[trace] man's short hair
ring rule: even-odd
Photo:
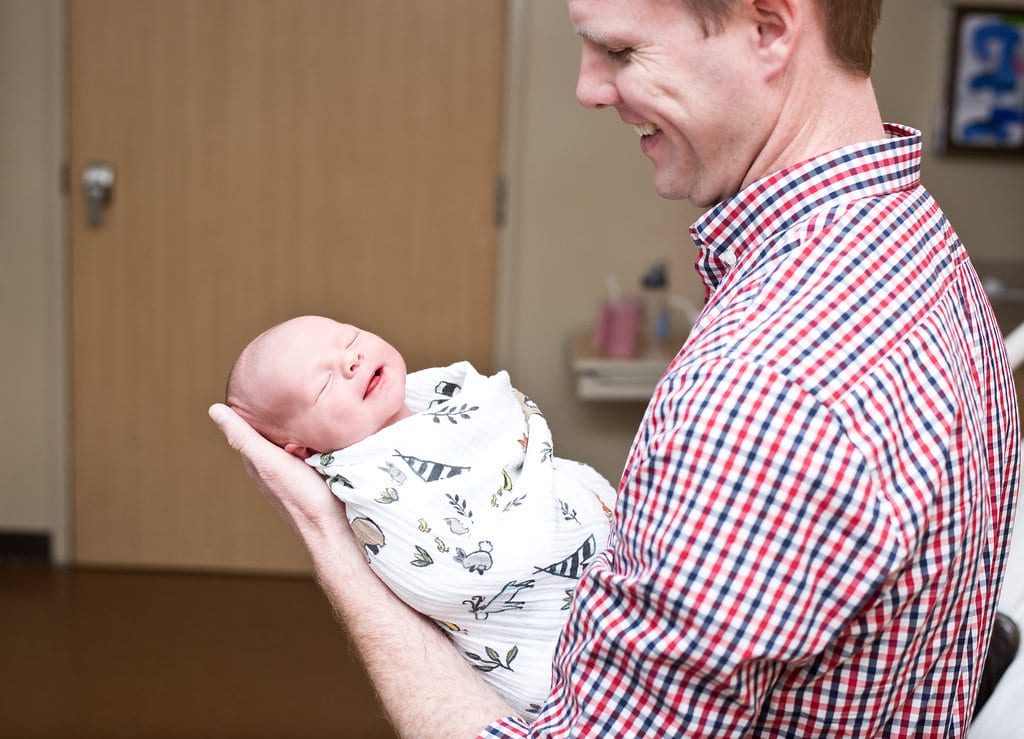
[[[814,0],[821,17],[828,48],[840,66],[850,72],[870,76],[873,54],[873,39],[881,14],[882,0]],[[729,16],[737,8],[738,0],[681,0],[699,21],[705,34],[712,34],[721,30]]]

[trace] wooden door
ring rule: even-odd
[[[316,312],[365,326],[394,342],[412,369],[466,359],[491,370],[495,293],[494,183],[498,174],[504,8],[502,0],[69,0],[68,9],[71,206],[70,210],[75,558],[81,564],[306,572],[306,555],[242,472],[241,465],[205,416],[208,404],[221,399],[228,369],[240,348],[261,329],[294,315]],[[89,227],[78,181],[90,160],[110,161],[116,169],[115,193],[99,227]]]

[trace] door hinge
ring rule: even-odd
[[[59,180],[58,186],[60,194],[66,197],[70,195],[71,189],[70,181],[71,179],[71,174],[70,163],[65,160],[60,164],[58,176]]]
[[[507,184],[505,175],[499,174],[496,178],[495,184],[494,219],[497,228],[501,228],[505,225],[507,214]]]

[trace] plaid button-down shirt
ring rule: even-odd
[[[718,737],[743,735],[781,737],[957,736],[966,733],[1004,569],[1018,484],[1018,414],[1001,335],[964,248],[919,179],[920,132],[889,124],[887,139],[843,148],[771,175],[712,209],[691,228],[708,297],[701,317],[654,393],[624,469],[609,548],[594,560],[581,580],[556,654],[551,698],[532,727],[512,718],[492,724],[482,736]]]

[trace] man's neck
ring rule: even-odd
[[[743,183],[744,187],[771,173],[832,150],[861,142],[881,139],[886,137],[870,78],[851,75],[839,69],[817,70],[802,84],[798,81],[789,87],[782,98],[777,121]]]

